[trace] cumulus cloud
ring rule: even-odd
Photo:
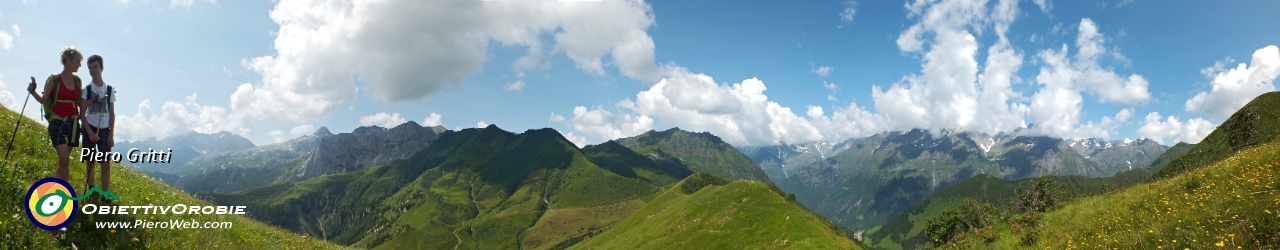
[[[386,128],[391,128],[404,123],[408,120],[401,117],[399,113],[393,113],[389,114],[384,112],[380,112],[373,115],[363,116],[359,119],[362,126],[369,126],[373,125],[380,126]]]
[[[14,36],[21,36],[21,33],[19,25],[15,24],[14,24],[10,26],[12,27],[11,28],[14,32]]]
[[[296,126],[290,129],[290,134],[294,136],[300,136],[309,135],[315,132],[316,130],[313,125],[309,124],[304,124],[302,125]]]
[[[285,141],[286,139],[284,136],[284,132],[280,130],[273,130],[268,133],[268,134],[273,140],[274,143],[279,143]]]
[[[1236,68],[1224,69],[1225,62],[1219,62],[1213,67],[1204,69],[1202,73],[1211,77],[1212,90],[1199,93],[1185,103],[1184,109],[1189,112],[1202,112],[1217,118],[1223,118],[1229,116],[1259,95],[1276,90],[1274,83],[1275,79],[1280,75],[1280,50],[1274,44],[1254,51],[1250,64],[1240,63]]]
[[[0,48],[2,48],[5,50],[9,50],[13,48],[13,44],[14,38],[13,36],[4,31],[0,30]]]
[[[439,114],[432,112],[434,113],[430,113],[427,117],[425,117],[422,123],[423,126],[438,126],[442,125],[442,116]]]
[[[889,129],[951,129],[993,133],[1023,126],[1024,105],[1007,101],[1022,96],[1010,88],[1017,80],[1014,74],[1021,67],[1023,55],[1013,49],[1004,34],[1008,27],[1017,17],[1016,1],[1005,0],[995,4],[988,14],[985,1],[917,1],[907,5],[909,16],[920,21],[901,33],[897,41],[900,50],[906,53],[922,53],[922,72],[917,75],[909,75],[887,88],[873,86],[872,95],[876,110],[889,119]],[[997,43],[988,47],[986,64],[980,67],[976,57],[980,47],[972,31],[986,30],[987,24],[992,24],[998,36]],[[977,119],[977,114],[982,114],[982,119]]]
[[[205,106],[198,104],[196,93],[186,98],[186,105],[173,102],[165,102],[161,107],[161,113],[156,115],[150,100],[144,100],[138,104],[137,112],[133,116],[121,115],[117,117],[117,131],[116,138],[125,141],[138,141],[153,138],[160,139],[189,132],[212,133],[227,131],[246,137],[252,137],[254,133],[254,127],[247,117],[231,112],[224,107],[214,106]]]
[[[652,129],[654,120],[648,116],[635,116],[628,114],[617,115],[600,107],[593,109],[589,109],[583,106],[578,106],[573,109],[574,117],[567,122],[573,129],[586,135],[594,137],[601,141],[606,141],[639,134]]]
[[[483,120],[478,122],[477,121],[476,127],[479,128],[484,128],[488,126],[489,126],[489,124],[483,121]]]
[[[233,110],[251,114],[254,118],[288,121],[315,117],[326,114],[356,96],[357,89],[367,90],[376,98],[386,101],[402,101],[418,99],[461,84],[463,77],[479,72],[486,59],[487,45],[491,43],[528,47],[529,52],[512,66],[517,71],[530,69],[531,65],[545,65],[547,54],[563,52],[582,70],[592,74],[605,74],[605,65],[615,65],[622,75],[636,79],[657,80],[659,71],[653,61],[653,40],[645,31],[655,23],[651,8],[640,0],[585,2],[510,1],[355,1],[285,0],[278,3],[269,15],[280,27],[274,46],[277,54],[245,60],[243,65],[263,75],[262,83],[241,85],[232,96]],[[551,37],[551,43],[544,44],[545,37]],[[357,79],[366,85],[356,86]]]
[[[685,130],[710,132],[735,145],[767,145],[783,143],[797,143],[871,135],[884,130],[887,120],[851,103],[846,107],[835,108],[829,116],[822,107],[810,106],[805,111],[807,118],[798,115],[790,108],[771,101],[764,93],[767,89],[763,81],[754,78],[731,84],[718,84],[710,76],[690,72],[685,68],[673,67],[666,77],[647,90],[616,104],[617,112],[598,107],[592,109],[582,106],[574,107],[573,118],[565,122],[577,132],[594,140],[605,141],[639,134],[654,129],[655,122],[659,120],[666,126],[678,127]],[[705,98],[703,102],[678,101],[683,98],[682,93],[671,89],[686,89],[697,88],[701,94],[721,97],[715,99]],[[720,106],[731,105],[738,107],[731,111],[715,110],[709,112],[708,106]],[[705,103],[713,101],[720,103]]]
[[[1169,138],[1174,139],[1173,143],[1180,141],[1190,143],[1198,143],[1217,127],[1209,121],[1201,118],[1193,118],[1183,122],[1175,116],[1169,116],[1166,121],[1162,121],[1162,116],[1157,112],[1151,112],[1146,116],[1142,125],[1137,132],[1141,137],[1148,138],[1165,143],[1164,139]]]
[[[824,77],[829,76],[833,68],[828,66],[823,66],[812,69],[811,72]]]
[[[562,134],[566,139],[574,144],[579,148],[589,145],[587,142],[586,138],[579,135],[575,135],[572,131],[567,133],[562,133]]]
[[[1080,119],[1083,102],[1082,92],[1093,94],[1102,103],[1114,103],[1131,104],[1144,103],[1150,100],[1150,93],[1147,88],[1148,83],[1142,75],[1132,74],[1126,77],[1121,76],[1110,69],[1104,68],[1098,62],[1101,56],[1110,55],[1120,60],[1123,56],[1106,48],[1104,36],[1098,32],[1097,24],[1085,17],[1079,24],[1079,33],[1076,40],[1077,51],[1074,58],[1068,57],[1069,49],[1065,44],[1058,50],[1043,50],[1037,56],[1043,64],[1035,80],[1043,87],[1032,96],[1028,115],[1034,125],[1029,133],[1067,138],[1102,137],[1111,133],[1081,123]]]
[[[524,80],[517,80],[517,81],[509,83],[503,86],[504,89],[510,91],[520,91],[526,86],[525,82],[522,81]]]
[[[561,115],[559,115],[553,112],[552,112],[550,116],[549,121],[554,122],[562,122],[566,119]]]

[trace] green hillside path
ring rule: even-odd
[[[0,160],[0,200],[4,201],[0,208],[0,249],[84,249],[118,248],[199,249],[336,249],[341,248],[320,240],[300,236],[239,215],[88,215],[78,212],[66,233],[45,231],[29,222],[22,207],[25,194],[32,183],[40,179],[53,176],[56,165],[55,153],[48,140],[46,127],[24,117],[13,144],[13,151],[7,160]],[[112,164],[112,191],[121,199],[111,204],[121,206],[153,205],[162,206],[181,204],[193,206],[206,206],[214,204],[203,201],[127,167],[117,164]],[[232,222],[232,228],[217,229],[96,229],[93,222],[133,222],[137,220],[157,222],[175,220],[205,222]],[[79,192],[85,192],[85,165],[75,160],[77,154],[73,151],[70,184]],[[1,109],[0,124],[6,124],[0,135],[0,144],[8,145],[12,127],[20,115],[8,109]],[[96,204],[103,204],[100,196],[95,196],[86,200]],[[119,152],[129,149],[115,149]]]

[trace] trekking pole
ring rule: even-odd
[[[13,143],[16,137],[17,132],[21,122],[21,118],[23,117],[27,104],[30,98],[30,92],[29,90],[25,99],[24,98],[24,103],[22,108],[20,111],[20,115],[16,118],[17,122],[14,129],[9,142],[7,148],[5,156],[5,160],[9,160],[9,154],[11,151]],[[32,82],[35,82],[35,78],[32,76]]]

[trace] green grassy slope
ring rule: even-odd
[[[678,184],[657,195],[653,201],[612,228],[571,247],[572,249],[700,249],[784,248],[805,249],[861,249],[835,226],[818,215],[800,208],[792,201],[788,201],[779,190],[773,189],[768,184],[744,180],[729,182],[716,176],[700,173],[691,176]]]
[[[1206,166],[1235,154],[1250,147],[1275,141],[1280,138],[1280,92],[1269,92],[1255,98],[1235,113],[1201,141],[1184,156],[1175,160],[1153,175],[1153,179],[1160,179],[1172,177],[1192,170],[1197,167]]]
[[[681,175],[666,175],[667,171],[687,175],[688,169],[680,170],[678,165],[646,165],[658,162],[632,152],[593,148],[591,157],[585,154],[551,129],[533,130],[517,135],[492,127],[446,133],[431,147],[405,160],[357,172],[325,176],[297,183],[284,183],[233,194],[210,194],[215,202],[230,204],[254,204],[250,211],[263,220],[279,226],[346,245],[371,248],[418,248],[437,249],[460,248],[550,248],[602,230],[644,205],[642,198],[661,190],[652,183],[685,177]],[[613,160],[607,170],[592,162],[592,158]]]
[[[1031,178],[1016,180],[1005,180],[984,174],[975,176],[939,190],[928,198],[913,205],[887,222],[864,233],[864,241],[873,248],[882,249],[911,249],[928,243],[928,239],[923,232],[927,220],[940,214],[945,208],[958,204],[968,198],[976,201],[1008,206],[1013,196],[1015,188],[1034,182],[1036,178]],[[1088,178],[1080,176],[1057,176],[1054,180],[1069,184],[1075,189],[1078,195],[1084,196],[1102,193],[1103,182],[1110,188],[1130,187],[1148,179],[1151,174],[1189,151],[1196,144],[1179,143],[1166,151],[1148,167],[1118,173],[1114,176],[1101,178]]]
[[[1215,163],[1195,168],[1183,174],[1139,185],[1122,192],[1097,196],[1071,203],[1060,209],[1046,213],[1032,230],[1013,230],[1005,223],[993,229],[998,234],[992,243],[964,243],[975,241],[974,237],[963,236],[953,241],[957,246],[979,248],[1048,248],[1053,249],[1076,248],[1105,249],[1199,249],[1220,248],[1267,249],[1280,247],[1280,168],[1280,141],[1248,149]],[[1032,238],[1031,244],[1026,244],[1024,238]]]
[[[655,150],[659,150],[666,154],[673,156],[693,171],[707,173],[733,180],[753,180],[766,183],[773,183],[757,163],[734,147],[724,142],[718,137],[706,132],[696,133],[681,130],[677,127],[660,132],[652,130],[637,136],[619,139],[615,141],[642,154],[648,154]]]
[[[24,117],[8,160],[0,161],[0,199],[5,201],[0,208],[0,236],[0,249],[69,249],[73,248],[86,249],[116,248],[203,249],[208,248],[259,249],[330,249],[339,247],[326,242],[293,234],[287,231],[237,215],[94,215],[78,214],[65,233],[55,233],[40,229],[29,222],[21,206],[25,193],[32,183],[43,178],[53,176],[56,164],[55,152],[48,144],[46,128]],[[117,164],[112,167],[112,190],[121,199],[112,205],[171,205],[182,204],[208,206],[213,204],[195,198],[135,170]],[[195,220],[199,222],[232,222],[232,228],[222,229],[96,229],[93,222],[130,221],[137,220],[159,221],[180,220]],[[0,135],[2,144],[7,146],[12,126],[18,117],[17,113],[5,109],[0,111],[0,124],[9,124]],[[85,184],[84,164],[74,161],[71,165],[71,183],[78,192],[84,192]]]
[[[923,231],[927,220],[938,215],[946,208],[963,202],[966,198],[1012,209],[1014,190],[1020,186],[1025,187],[1039,178],[1031,178],[1015,180],[1005,180],[983,173],[939,190],[928,198],[911,206],[885,223],[864,233],[864,242],[876,249],[911,249],[926,244],[929,240]],[[1139,184],[1147,178],[1150,172],[1146,169],[1137,169],[1119,173],[1114,177],[1093,178],[1078,176],[1057,176],[1051,177],[1056,181],[1067,184],[1075,190],[1077,196],[1086,196],[1115,190],[1115,188],[1128,187]]]

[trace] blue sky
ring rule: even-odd
[[[1249,98],[1273,90],[1280,62],[1273,46],[1280,43],[1280,3],[1273,1],[976,1],[654,1],[608,0],[596,2],[518,1],[450,1],[313,4],[320,1],[26,1],[0,2],[0,64],[0,102],[12,109],[20,107],[29,76],[45,76],[60,70],[54,56],[65,45],[105,57],[105,80],[118,87],[119,139],[130,140],[169,136],[188,131],[238,133],[261,145],[294,138],[326,125],[334,132],[348,132],[361,125],[385,125],[408,121],[457,128],[476,127],[482,121],[514,132],[552,126],[577,143],[590,143],[672,127],[711,132],[736,145],[836,141],[891,130],[914,128],[995,132],[1036,125],[1025,132],[1060,137],[1155,138],[1166,144],[1199,140]],[[40,111],[29,105],[28,117]]]

